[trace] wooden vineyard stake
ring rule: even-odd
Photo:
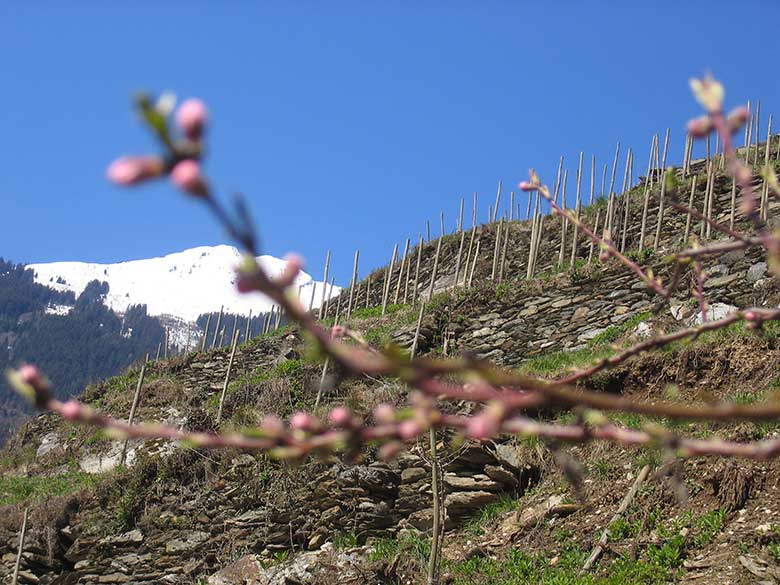
[[[381,315],[385,314],[389,296],[395,261],[398,249],[398,245],[397,242],[394,246],[389,266],[386,271],[386,273],[383,291],[382,306]]]
[[[622,236],[621,234],[620,252],[624,252],[626,242],[630,208],[630,198],[629,193],[631,181],[633,158],[633,153],[630,147],[627,154],[626,169],[625,167],[623,187],[621,196],[621,200],[623,204],[624,212],[623,224],[621,227]]]
[[[712,174],[711,165],[708,164],[706,168],[707,178],[704,195],[702,209],[702,213],[705,217],[709,217],[709,200],[711,188],[711,183],[713,179]],[[700,224],[700,231],[699,236],[701,240],[709,236],[707,229],[709,227],[706,221],[703,218]]]
[[[454,282],[454,286],[457,286],[459,281],[461,262],[465,239],[465,232],[461,230],[460,234],[461,234],[459,246],[456,261],[455,273]]]
[[[480,239],[477,239],[474,256],[468,280],[468,286],[471,287],[472,285],[474,275],[477,261],[479,255],[480,243]]]
[[[442,238],[440,238],[437,243],[436,251],[434,259],[434,263],[431,278],[429,290],[428,295],[428,301],[430,301],[433,296],[435,282],[437,275],[439,260],[441,250]]]
[[[329,272],[329,267],[331,254],[330,250],[327,250],[326,255],[324,272],[323,281],[323,289],[321,299],[321,303],[319,309],[319,320],[323,319],[326,305],[326,292],[328,280]]]
[[[215,327],[213,341],[212,339],[211,349],[213,350],[216,346],[217,338],[217,334],[220,329],[222,318],[224,306],[221,306],[220,310]]]
[[[667,128],[665,135],[663,154],[661,164],[661,171],[663,177],[663,172],[666,168],[668,149],[669,145],[670,133],[670,128]]]
[[[200,351],[202,352],[205,351],[210,326],[211,318],[211,313],[208,313],[207,320],[203,337],[201,341]]]
[[[575,213],[577,220],[580,219],[581,213],[581,187],[583,164],[583,157],[584,153],[581,151],[580,153],[577,174]],[[579,220],[573,224],[574,226],[572,240],[570,260],[570,268],[574,268],[578,247],[579,225]]]
[[[504,228],[504,241],[499,265],[498,280],[499,284],[503,279],[504,269],[506,261],[507,250],[509,238],[510,228],[511,224],[507,223]]]
[[[231,339],[235,336],[237,332],[238,318],[238,314],[236,314],[234,318],[234,322],[231,335]]]
[[[649,157],[643,197],[643,207],[640,230],[639,249],[640,253],[644,248],[645,238],[649,205],[650,189],[652,182],[652,162],[654,149],[657,144],[658,135],[655,135],[652,143],[651,144],[651,151]]]
[[[419,279],[423,246],[422,236],[420,235],[418,247],[418,252],[415,272],[414,283],[412,294],[412,298],[413,302],[416,302],[418,297],[419,283]]]
[[[465,285],[468,279],[468,271],[470,264],[470,260],[473,249],[475,239],[476,231],[476,226],[472,226],[471,233],[469,240],[469,244],[467,254],[465,259],[464,266],[462,284]],[[460,282],[456,282],[456,285],[460,285]]]
[[[221,392],[216,420],[216,424],[219,425],[221,421],[223,411],[224,401],[229,382],[238,341],[238,336],[234,334],[232,341],[232,345],[225,378],[223,383],[223,387]]]
[[[595,184],[595,177],[596,159],[595,155],[592,155],[591,170],[591,185],[589,199],[589,205],[593,205],[594,200]]]
[[[763,182],[761,198],[761,208],[760,206],[761,217],[765,222],[768,218],[769,194],[769,184],[765,177]],[[769,159],[771,140],[772,115],[770,114],[766,141],[765,145],[764,164],[764,170],[769,169]],[[759,147],[757,140],[756,150],[758,151]]]
[[[251,332],[250,329],[251,328],[252,310],[250,309],[248,318],[246,324],[244,339],[245,342],[249,341]],[[314,292],[316,291],[312,291],[312,300],[314,297]],[[311,308],[309,312],[311,313]]]
[[[149,356],[147,354],[144,362],[141,367],[128,418],[128,426],[133,424],[135,415],[139,401]],[[123,466],[125,465],[128,442],[128,438],[125,438],[121,452],[119,465]]]
[[[357,288],[358,281],[357,280],[358,275],[359,257],[359,250],[356,250],[354,256],[352,279],[351,278],[349,297],[347,311],[347,318],[348,320],[351,316],[353,305],[355,289]]]
[[[371,286],[373,273],[369,273],[369,274],[366,280],[366,293],[365,308],[369,308],[370,304],[370,300]]]
[[[11,585],[18,585],[19,576],[23,554],[24,544],[26,536],[29,512],[29,508],[26,507],[23,514],[23,520],[19,535],[19,543],[12,577],[11,581]]]
[[[425,241],[429,242],[431,241],[430,224],[430,223],[427,219],[426,222],[426,230],[427,240]]]
[[[614,209],[614,185],[616,177],[616,171],[619,159],[620,144],[618,141],[615,153],[612,169],[608,194],[608,198],[607,213],[605,221],[606,230],[611,234],[612,233]]]
[[[694,197],[697,184],[698,175],[694,175],[692,179],[688,205],[689,209],[693,209],[694,203]],[[691,213],[688,213],[686,219],[686,225],[683,240],[684,245],[687,245],[690,235],[690,230],[692,221],[692,217]]]
[[[440,213],[440,237],[444,237],[445,233],[445,227],[444,214],[442,210]]]
[[[600,218],[601,214],[600,208],[597,212],[596,220],[595,221],[593,233],[598,234]],[[594,250],[594,244],[593,240],[591,240],[589,250],[588,259],[587,261],[589,265],[592,261]]]
[[[425,301],[420,306],[420,310],[418,316],[416,324],[412,347],[411,346],[410,358],[414,359],[417,350],[419,337],[425,306]]]
[[[457,231],[460,232],[463,230],[463,226],[464,206],[465,202],[463,197],[462,196],[460,200],[459,217],[457,226]]]
[[[654,245],[653,249],[657,250],[660,242],[660,238],[664,215],[665,207],[666,172],[666,170],[662,170],[661,179],[661,185],[658,212]]]
[[[501,180],[499,180],[497,190],[495,204],[493,208],[492,218],[490,219],[490,223],[495,223],[498,212],[500,201],[501,196],[502,184]]]
[[[405,244],[400,266],[399,271],[393,302],[393,304],[398,304],[400,295],[400,292],[403,280],[404,270],[408,263],[408,259],[410,240],[411,239],[407,238]]]
[[[561,215],[561,234],[558,261],[558,265],[562,265],[565,257],[565,247],[568,221],[566,215]],[[561,207],[564,212],[566,211],[566,196],[568,177],[568,168],[564,172],[561,193]]]
[[[514,221],[514,216],[515,196],[515,192],[511,190],[510,195],[509,217],[509,222]],[[520,219],[519,216],[518,219]]]
[[[503,217],[499,223],[496,230],[495,235],[494,247],[492,265],[491,276],[491,280],[495,280],[496,278],[499,255],[501,236],[502,229],[503,225]]]

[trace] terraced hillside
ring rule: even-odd
[[[98,583],[422,583],[431,519],[430,465],[425,444],[409,444],[409,450],[390,463],[379,462],[373,449],[293,465],[238,451],[207,451],[153,441],[129,443],[125,466],[119,466],[123,444],[44,414],[25,425],[4,449],[0,485],[0,576],[12,572],[23,507],[30,506],[30,527],[19,582],[59,584]],[[780,520],[776,504],[778,467],[774,461],[763,464],[713,460],[678,461],[662,449],[633,449],[596,443],[572,446],[511,437],[483,444],[459,442],[446,433],[440,436],[448,527],[443,548],[445,583],[662,583],[688,580],[742,583],[780,580]],[[556,376],[648,335],[685,326],[699,319],[688,273],[674,298],[660,303],[618,265],[588,263],[588,245],[583,241],[573,269],[558,266],[561,219],[545,218],[536,278],[526,279],[529,222],[510,222],[504,278],[492,279],[493,255],[478,256],[471,285],[454,287],[460,235],[445,236],[417,344],[418,353],[433,355],[464,351],[541,376]],[[687,401],[725,399],[746,403],[771,399],[780,382],[778,330],[769,326],[763,337],[738,327],[637,357],[588,381],[590,388],[653,400],[671,391]],[[308,351],[297,329],[288,326],[238,347],[220,429],[252,427],[270,412],[285,416],[315,403],[323,364]],[[158,361],[148,365],[137,419],[165,421],[191,430],[217,430],[216,413],[228,362],[226,349]],[[383,314],[381,292],[390,267],[374,272],[366,308],[367,280],[356,287],[358,308],[346,319],[344,295],[339,316],[375,346],[412,347],[419,307],[417,297],[428,297],[437,241],[422,247],[417,295],[409,294],[397,263],[390,279],[391,301]],[[706,266],[711,311],[721,315],[747,304],[779,306],[780,291],[758,252],[733,252]],[[321,409],[343,402],[365,417],[379,402],[405,403],[408,390],[394,379],[349,378],[329,370]],[[680,244],[686,217],[667,209],[656,252],[636,251],[643,199],[638,187],[620,200],[629,204],[626,248],[643,263],[665,274],[664,255]],[[118,417],[127,417],[140,367],[84,390],[83,400]],[[744,439],[775,435],[777,424],[683,424],[688,434]],[[625,515],[609,529],[604,555],[586,572],[579,571],[628,489],[647,464],[651,471]],[[730,214],[731,183],[721,176],[715,184],[714,216]],[[495,251],[496,224],[474,228],[482,250]],[[615,419],[629,428],[653,423],[635,415]],[[582,414],[539,412],[538,417],[566,420]],[[471,403],[450,404],[453,412],[470,413]],[[326,320],[334,320],[339,300],[332,302]],[[583,211],[588,217],[598,213],[600,203]]]

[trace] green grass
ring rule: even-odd
[[[545,354],[529,359],[520,365],[519,371],[525,374],[541,376],[552,376],[563,372],[571,368],[578,368],[586,366],[599,359],[611,356],[615,351],[607,347],[592,348],[588,347],[573,351],[558,351]]]
[[[16,504],[30,500],[69,495],[96,484],[100,476],[93,475],[78,471],[72,471],[64,474],[50,477],[42,477],[38,476],[28,477],[16,476],[0,477],[0,505]]]
[[[373,561],[382,560],[392,560],[396,555],[401,554],[408,555],[420,562],[426,562],[430,553],[430,541],[424,536],[410,533],[398,538],[381,538],[377,539],[372,542],[373,549],[369,554],[369,560]]]
[[[519,505],[520,500],[517,496],[503,493],[498,501],[480,508],[476,516],[467,520],[463,527],[468,532],[477,535],[483,534],[488,524],[506,512],[517,509]]]

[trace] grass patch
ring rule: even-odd
[[[430,543],[423,535],[411,534],[405,534],[400,538],[381,538],[377,539],[372,542],[373,549],[368,556],[370,561],[387,560],[391,560],[399,554],[408,555],[420,562],[426,562],[430,553]]]
[[[69,495],[94,485],[99,481],[100,477],[79,471],[73,471],[61,475],[46,477],[37,476],[31,477],[16,476],[0,477],[0,505],[16,504],[30,500],[41,499]]]
[[[509,494],[502,494],[498,501],[480,508],[477,515],[466,522],[463,527],[466,532],[477,535],[483,534],[487,525],[506,512],[517,509],[520,501],[519,497]]]

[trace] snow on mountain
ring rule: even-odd
[[[235,268],[241,261],[241,253],[232,246],[220,245],[212,247],[197,247],[162,257],[111,264],[102,264],[75,262],[60,262],[33,264],[26,266],[35,272],[35,281],[60,291],[72,291],[78,296],[92,279],[107,282],[110,288],[105,303],[113,310],[122,314],[130,305],[145,304],[151,316],[168,316],[191,322],[200,314],[217,311],[223,306],[226,312],[245,315],[251,310],[254,315],[270,310],[273,304],[271,300],[259,293],[239,294],[235,286],[236,277]],[[315,281],[306,272],[301,272],[295,282],[302,303],[308,307],[313,294],[313,307],[319,307],[325,283]],[[285,261],[269,255],[258,256],[258,262],[272,276],[280,274],[284,268]],[[328,297],[338,294],[341,287],[327,286]]]

